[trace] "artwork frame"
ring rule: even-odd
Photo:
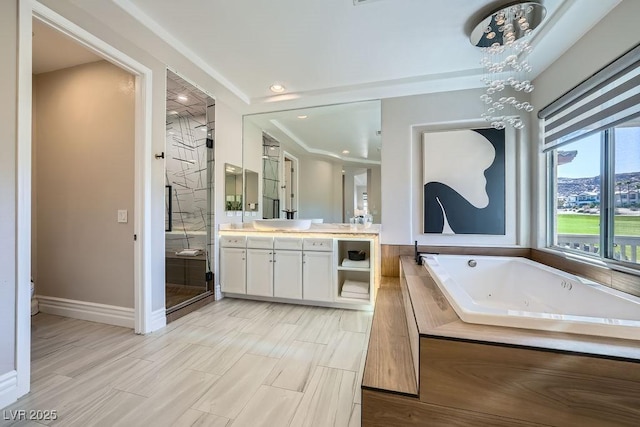
[[[506,158],[506,142],[505,131],[491,128],[474,128],[470,129],[423,133],[423,233],[444,235],[465,234],[500,236],[506,236],[506,175],[507,171]]]

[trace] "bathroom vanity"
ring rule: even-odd
[[[255,228],[250,224],[222,224],[219,231],[220,263],[220,286],[225,296],[231,297],[368,310],[372,309],[380,277],[380,264],[379,225],[353,227],[348,224],[313,224],[307,230],[264,230]]]

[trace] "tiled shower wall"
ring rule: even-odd
[[[210,243],[207,239],[207,228],[213,221],[212,197],[213,187],[212,177],[213,163],[212,149],[207,148],[207,138],[212,139],[214,120],[214,108],[211,104],[207,116],[212,118],[209,125],[205,116],[196,117],[188,116],[181,116],[169,117],[167,121],[166,183],[168,209],[168,199],[170,190],[172,216],[171,221],[171,231],[166,231],[166,251],[179,251],[185,248],[198,249],[208,249]],[[166,228],[169,229],[168,218]]]

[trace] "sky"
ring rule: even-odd
[[[578,153],[572,162],[562,165],[558,167],[558,174],[560,177],[573,178],[582,178],[598,176],[600,173],[600,134],[595,134],[564,146],[560,150],[567,151],[577,150]],[[626,128],[617,128],[615,135],[616,152],[615,155],[615,173],[640,172],[640,127],[628,127]]]

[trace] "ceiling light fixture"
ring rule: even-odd
[[[524,123],[520,115],[522,111],[531,112],[535,109],[529,102],[518,98],[520,92],[530,93],[535,89],[528,76],[532,69],[526,57],[534,50],[528,39],[534,29],[538,27],[546,15],[546,8],[538,2],[519,2],[495,11],[478,23],[470,35],[470,42],[483,50],[482,64],[484,69],[483,81],[487,89],[480,98],[486,105],[486,112],[481,115],[493,128],[502,129],[509,125],[517,129],[524,129]],[[503,93],[507,89],[515,93]]]
[[[285,87],[283,85],[279,84],[274,84],[270,86],[270,90],[275,93],[281,93],[285,91]]]
[[[309,116],[305,115],[298,115],[297,118],[300,119],[305,119]]]

